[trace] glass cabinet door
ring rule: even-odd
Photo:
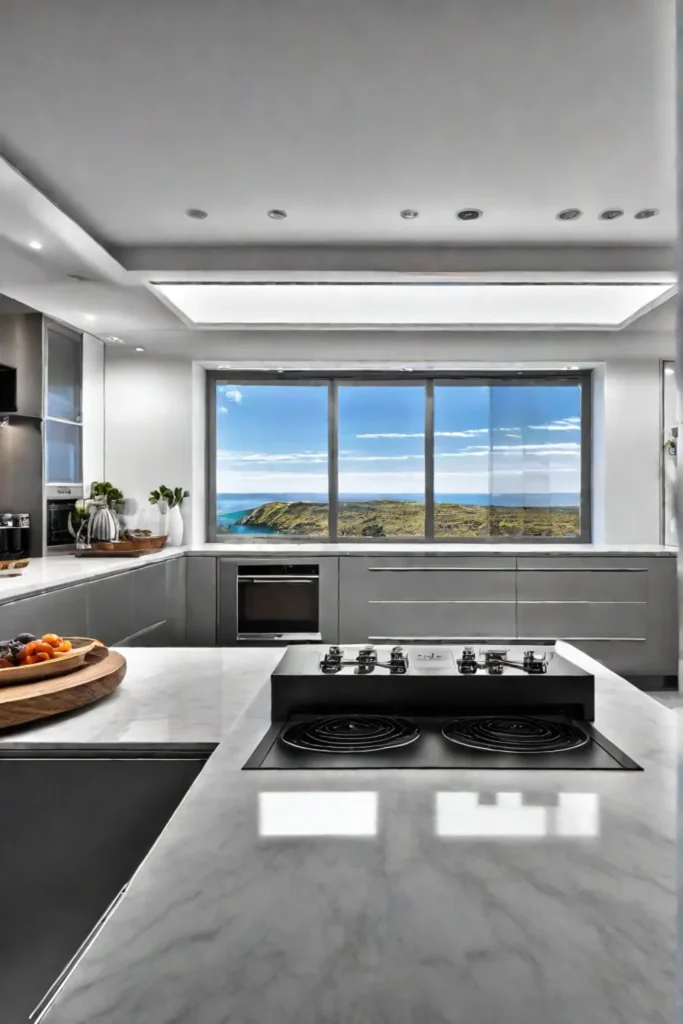
[[[82,337],[58,325],[49,325],[47,329],[47,417],[80,423],[82,412],[81,398],[82,386]]]
[[[45,456],[46,484],[73,484],[82,482],[82,429],[80,425],[52,420],[46,420],[45,425]]]

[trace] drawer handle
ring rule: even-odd
[[[473,600],[469,599],[461,600],[433,600],[429,599],[419,600],[374,600],[368,600],[367,604],[380,605],[394,605],[398,604],[413,605],[469,605],[474,604],[497,605],[514,605],[516,600]]]
[[[594,569],[586,569],[570,567],[518,567],[518,572],[553,572],[596,573],[647,573],[649,570],[645,568],[624,567],[620,568],[607,567]]]
[[[564,636],[555,638],[557,641],[572,642],[576,641],[587,642],[647,642],[647,638],[639,637],[610,637],[588,636]],[[530,637],[520,637],[516,638],[518,641],[538,643],[545,642],[538,637]]]
[[[373,572],[488,572],[516,572],[515,567],[487,567],[483,566],[471,567],[446,567],[424,566],[402,567],[396,566],[394,567],[368,567],[366,571]]]
[[[489,641],[500,642],[515,642],[517,638],[508,636],[472,636],[471,634],[464,636],[422,636],[418,635],[386,636],[368,636],[368,642],[415,642],[419,641],[442,642],[467,642],[476,643]]]

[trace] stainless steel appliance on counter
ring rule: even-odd
[[[551,770],[639,770],[639,766],[593,727],[595,677],[570,661],[551,644],[532,648],[522,645],[365,647],[347,646],[289,648],[271,678],[271,727],[244,767],[250,769],[356,769],[363,768]]]
[[[21,558],[29,556],[30,546],[30,516],[26,513],[0,513],[0,560]]]
[[[268,643],[290,644],[320,642],[319,579],[319,566],[314,564],[253,564],[249,566],[239,565],[237,571],[237,641],[251,644]]]

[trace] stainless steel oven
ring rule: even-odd
[[[293,644],[291,643],[321,642],[319,603],[319,566],[312,564],[254,564],[247,566],[239,566],[237,572],[237,642],[249,643],[271,642]]]

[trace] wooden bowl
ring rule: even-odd
[[[111,551],[127,551],[134,550],[134,545],[132,541],[126,540],[125,541],[111,542],[92,542],[92,550]]]
[[[59,655],[52,659],[35,664],[4,668],[0,668],[0,687],[29,683],[66,674],[82,666],[88,654],[97,647],[101,645],[99,641],[88,638],[66,637],[72,644],[72,651]]]
[[[158,550],[164,547],[168,539],[166,535],[156,536],[141,537],[129,536],[126,542],[131,544],[134,549],[139,550]]]

